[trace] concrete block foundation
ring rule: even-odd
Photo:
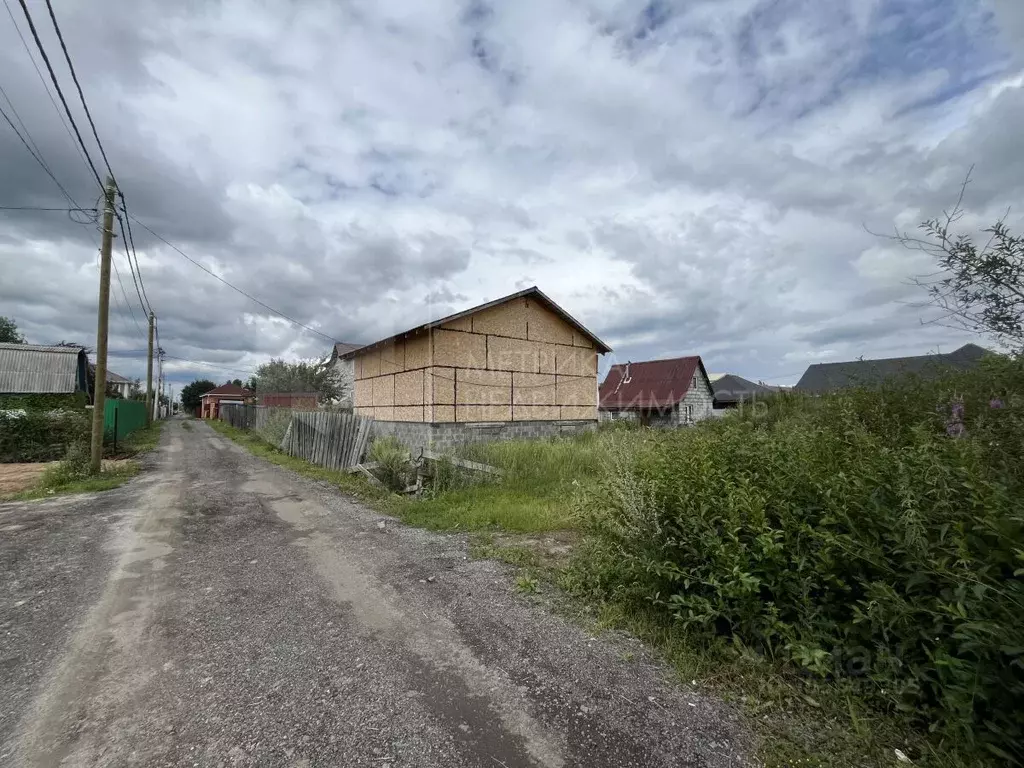
[[[440,453],[448,452],[462,445],[500,440],[539,439],[575,434],[595,430],[598,424],[594,419],[575,420],[518,421],[514,422],[424,423],[377,420],[373,422],[371,439],[392,435],[415,454],[421,447]]]

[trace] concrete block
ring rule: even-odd
[[[369,417],[372,418],[374,417],[374,408],[372,407],[357,406],[353,408],[356,415]]]
[[[592,420],[596,423],[598,415],[596,406],[560,406],[560,418],[563,420]]]
[[[456,422],[499,422],[512,421],[512,410],[510,405],[456,405]]]
[[[564,375],[581,376],[597,375],[597,356],[596,351],[583,348],[558,346],[556,350],[556,373]]]
[[[557,375],[556,400],[557,404],[566,406],[575,405],[597,406],[597,382],[596,377],[588,376],[581,377]]]
[[[354,384],[354,403],[355,407],[369,407],[373,405],[372,390],[372,379],[366,379],[364,380],[357,380]]]
[[[504,371],[494,371],[474,369],[456,369],[456,404],[505,405],[511,403],[511,396],[512,374]]]
[[[455,405],[455,380],[456,374],[454,368],[444,368],[432,367],[426,371],[426,378],[425,386],[430,394],[424,400],[425,404],[444,405]]]
[[[433,363],[436,365],[471,368],[487,368],[487,341],[486,336],[439,329],[433,332]]]
[[[515,405],[513,409],[513,419],[517,422],[526,422],[542,420],[556,420],[560,418],[560,408],[556,405]],[[529,431],[528,429],[516,430],[517,435],[526,437]]]
[[[394,421],[394,410],[393,406],[381,407],[375,406],[373,410],[375,419],[381,421]]]
[[[528,312],[525,300],[520,298],[474,314],[472,318],[472,329],[474,333],[495,335],[523,339],[527,339]]]
[[[395,421],[404,422],[423,422],[424,418],[424,406],[420,405],[412,406],[395,406],[393,409],[393,417]]]
[[[395,374],[395,386],[394,405],[401,406],[423,405],[424,401],[424,372],[422,369],[414,371]]]
[[[472,325],[473,321],[473,316],[471,315],[443,324],[440,328],[465,332],[471,332],[473,329]]]
[[[424,334],[404,340],[405,352],[404,370],[412,370],[426,367],[431,364],[430,354],[431,348],[431,338],[429,334],[425,333]]]
[[[499,370],[535,373],[539,371],[541,351],[542,345],[536,342],[493,336],[487,336],[487,362],[486,367],[492,370]]]
[[[550,374],[522,373],[513,373],[513,404],[518,405],[548,405],[557,403],[555,386],[556,382],[555,376]]]
[[[372,380],[373,398],[373,403],[374,407],[383,406],[394,406],[395,380],[394,375],[378,376]]]
[[[528,337],[531,340],[572,346],[573,342],[573,328],[559,316],[538,302],[529,300],[527,309]]]
[[[431,407],[429,405],[427,408],[426,420],[437,423],[451,423],[455,421],[455,407],[452,405],[435,405]]]

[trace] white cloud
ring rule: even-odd
[[[951,202],[969,166],[976,166],[965,225],[983,227],[1024,194],[1024,171],[1016,128],[1024,118],[1020,50],[1024,17],[1014,1],[883,0],[660,2],[540,0],[261,4],[236,0],[197,8],[124,3],[112,29],[101,24],[87,3],[60,9],[63,25],[108,152],[134,212],[212,270],[290,316],[343,340],[366,341],[535,282],[614,346],[621,359],[698,352],[712,368],[759,378],[784,377],[797,362],[928,350],[948,332],[921,326],[916,294],[905,280],[928,265],[865,231],[910,228]],[[273,354],[322,355],[326,340],[290,327],[190,265],[136,227],[142,267],[168,353],[242,370]],[[0,314],[14,314],[32,339],[89,338],[95,293],[95,230],[40,215],[5,216]],[[57,173],[83,201],[96,195],[8,22],[0,24],[0,79]],[[0,130],[0,158],[11,171],[0,185],[0,205],[59,203],[51,184],[16,140]],[[114,348],[139,348],[132,324],[114,317]]]

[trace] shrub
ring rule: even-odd
[[[410,473],[410,453],[395,437],[382,437],[374,440],[368,453],[370,461],[375,462],[377,466],[376,475],[386,487],[394,491],[401,491],[407,487]]]
[[[728,638],[776,660],[794,663],[812,675],[849,677],[876,703],[928,724],[942,739],[972,746],[1004,761],[1024,761],[1024,641],[1024,364],[1006,359],[930,382],[910,378],[873,391],[864,390],[810,399],[790,394],[767,402],[760,412],[676,432],[651,433],[616,456],[605,477],[580,495],[577,512],[588,537],[576,560],[574,582],[603,596],[648,606],[700,637]]]
[[[90,429],[88,413],[84,410],[53,411],[25,410],[21,411],[0,411],[0,463],[53,461],[63,457],[69,445],[88,441]]]

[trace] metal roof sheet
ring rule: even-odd
[[[929,377],[937,376],[951,369],[971,368],[991,352],[975,344],[967,344],[949,353],[893,358],[816,364],[810,365],[794,388],[799,391],[817,394],[841,389],[861,387],[877,387],[885,381],[907,374]]]
[[[618,410],[670,407],[681,401],[690,389],[697,368],[707,375],[699,355],[663,360],[659,360],[613,365],[599,389],[599,401],[601,409]]]
[[[73,393],[78,390],[80,358],[86,355],[82,349],[75,347],[50,346],[0,343],[0,393],[13,394],[60,394]]]

